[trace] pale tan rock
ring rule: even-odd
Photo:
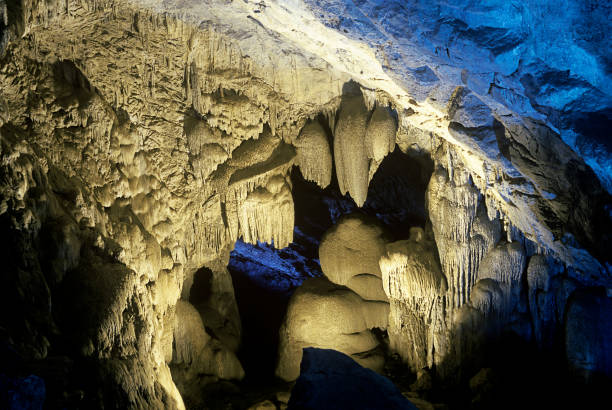
[[[369,160],[368,183],[372,180],[373,176],[385,157],[395,149],[397,129],[397,123],[389,107],[377,106],[372,113],[367,126],[364,142],[366,149],[367,156]]]
[[[391,110],[387,107],[377,106],[373,112],[368,123],[365,138],[365,143],[368,157],[379,163],[385,158],[387,154],[393,151],[395,146],[395,137],[397,130],[397,124],[392,115]]]
[[[433,172],[426,194],[426,200],[441,263],[443,272],[446,277],[452,297],[449,301],[454,307],[459,307],[468,301],[472,288],[476,282],[479,264],[489,250],[493,248],[500,238],[501,227],[499,221],[489,219],[486,206],[480,198],[480,194],[476,186],[471,182],[469,174],[463,167],[454,167],[449,170],[440,166]]]
[[[478,283],[485,281],[486,285],[479,286],[479,291],[475,298],[475,302],[484,313],[494,313],[500,316],[499,321],[503,323],[508,320],[511,313],[519,301],[521,288],[522,276],[526,267],[526,260],[524,248],[519,242],[501,243],[491,250],[481,262],[478,273]],[[486,291],[486,296],[481,293]]]
[[[300,132],[300,135],[294,143],[297,152],[296,163],[305,179],[316,182],[321,188],[325,188],[330,184],[332,176],[332,156],[328,138],[326,132],[318,121],[309,121]]]
[[[445,316],[445,297],[447,293],[447,282],[441,271],[433,241],[426,239],[422,228],[411,228],[411,239],[391,243],[386,246],[386,251],[379,261],[382,273],[383,287],[390,301],[389,326],[388,330],[390,347],[400,355],[414,371],[429,367],[442,362],[449,349],[448,321]]]
[[[428,208],[447,285],[448,322],[462,323],[466,334],[478,331],[476,318],[498,305],[494,282],[504,289],[518,277],[504,258],[517,261],[512,252],[501,253],[490,271],[477,278],[478,265],[499,240],[501,216],[511,237],[511,221],[548,252],[572,264],[573,255],[549,231],[546,218],[534,211],[543,203],[533,199],[547,190],[564,196],[563,201],[545,200],[565,220],[588,227],[590,202],[582,191],[574,194],[559,163],[587,169],[564,143],[551,144],[557,135],[538,131],[533,121],[508,113],[497,118],[513,123],[498,137],[512,148],[510,166],[497,149],[485,154],[474,141],[449,135],[447,113],[427,103],[419,104],[410,99],[410,92],[371,70],[373,53],[354,53],[354,49],[300,41],[301,30],[287,31],[288,38],[257,20],[234,14],[239,2],[184,11],[141,8],[131,1],[106,4],[87,2],[39,2],[23,9],[23,16],[3,13],[10,34],[0,73],[0,132],[1,150],[0,213],[29,257],[38,253],[35,243],[45,229],[54,231],[53,280],[74,284],[74,301],[85,294],[98,301],[78,310],[85,319],[80,334],[91,340],[77,340],[78,350],[97,361],[111,383],[129,399],[118,407],[184,407],[166,364],[171,353],[174,309],[185,276],[215,259],[239,237],[249,236],[249,240],[273,240],[278,247],[290,242],[293,225],[287,192],[290,187],[287,177],[296,154],[288,143],[297,140],[299,124],[321,113],[326,115],[335,133],[336,170],[341,188],[362,205],[377,162],[391,149],[392,120],[376,107],[368,123],[369,109],[393,102],[401,116],[398,132],[401,149],[432,153],[437,168],[428,193]],[[50,278],[28,262],[15,277],[33,284],[14,292],[42,323],[51,310]],[[24,329],[23,349],[34,359],[44,359],[50,343],[42,330]],[[368,100],[344,103],[334,125],[342,87],[352,75],[364,83]],[[368,286],[374,279],[360,272],[345,283],[367,298],[383,296]],[[527,277],[531,297],[550,284],[543,270],[535,262]],[[438,294],[435,274],[413,289],[421,297]],[[228,377],[237,369],[222,371],[231,359],[222,354],[207,362],[219,361],[211,371]],[[398,322],[414,312],[397,299],[391,313]],[[376,310],[389,309],[378,303],[363,317],[367,327],[380,322]],[[180,346],[182,358],[197,361],[192,341]],[[327,180],[328,160],[312,173],[319,182]],[[343,52],[342,61],[322,58],[321,50]],[[189,13],[202,13],[197,26],[187,21]],[[436,320],[431,327],[436,335],[444,333]],[[91,242],[99,255],[88,255]],[[37,307],[30,302],[33,296],[41,297]],[[53,309],[64,302],[54,297]],[[225,309],[220,302],[214,305],[219,313]],[[540,169],[556,171],[553,178]],[[190,339],[179,331],[180,341]],[[32,321],[16,321],[31,327]]]
[[[387,328],[388,304],[383,302],[367,302],[349,289],[335,285],[323,278],[308,279],[293,295],[290,300],[285,320],[280,330],[279,349],[279,359],[276,371],[277,376],[289,381],[297,379],[303,347],[316,347],[334,349],[350,355],[362,365],[381,371],[384,360],[381,354],[373,351],[379,344],[369,329],[376,327]]]
[[[282,392],[277,392],[276,397],[277,401],[283,404],[288,404],[289,401],[291,396],[291,392],[290,391],[284,392],[286,391],[280,391]]]
[[[174,335],[174,351],[171,365],[176,369],[172,372],[179,378],[187,383],[198,380],[202,375],[216,376],[221,379],[232,380],[238,380],[244,378],[244,372],[240,363],[234,354],[206,333],[202,320],[198,311],[189,303],[181,300],[176,303],[176,317]],[[187,374],[178,375],[179,371]]]
[[[352,214],[342,218],[324,234],[319,249],[319,257],[322,269],[327,278],[334,283],[348,287],[367,300],[387,301],[382,291],[381,273],[378,261],[384,253],[387,240],[386,234],[379,222],[359,214]]]
[[[293,199],[290,188],[283,177],[275,176],[269,180],[265,188],[259,188],[248,194],[244,202],[240,205],[238,216],[240,231],[245,242],[254,244],[258,241],[272,243],[278,248],[283,248],[289,245],[293,240],[294,212]]]
[[[336,173],[341,194],[349,193],[358,206],[362,206],[366,200],[369,180],[369,166],[365,143],[365,136],[368,117],[368,113],[362,95],[353,97],[346,97],[341,106],[334,132],[334,157]]]

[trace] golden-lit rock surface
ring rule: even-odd
[[[369,301],[364,300],[349,288],[337,286],[323,278],[308,279],[293,295],[288,306],[286,317],[280,331],[279,361],[276,370],[277,376],[290,382],[298,378],[303,347],[315,347],[338,350],[349,355],[363,366],[381,371],[384,361],[382,354],[376,350],[379,343],[370,330],[375,327],[383,329],[387,327],[388,314],[389,308],[387,302]]]
[[[353,220],[336,225],[321,244],[321,266],[331,283],[322,278],[306,282],[292,297],[280,339],[280,363],[276,373],[287,381],[297,378],[302,346],[340,349],[368,367],[381,370],[384,360],[371,328],[388,329],[390,349],[413,369],[428,369],[446,376],[507,325],[531,329],[542,346],[564,331],[572,363],[581,366],[580,321],[599,316],[598,305],[609,308],[609,277],[606,196],[591,170],[545,121],[525,116],[469,90],[465,84],[444,83],[428,98],[417,98],[418,90],[393,79],[369,46],[315,20],[306,6],[284,7],[281,2],[223,1],[184,2],[120,1],[42,1],[0,2],[0,222],[6,243],[1,254],[6,264],[0,295],[12,309],[2,313],[3,341],[25,359],[43,361],[58,354],[75,360],[93,377],[83,405],[130,408],[185,408],[184,396],[194,397],[193,379],[238,379],[244,375],[236,354],[240,341],[240,321],[227,264],[236,240],[268,242],[281,249],[293,241],[295,219],[290,172],[297,165],[305,178],[325,187],[337,183],[341,194],[348,193],[358,208],[366,203],[369,184],[384,158],[397,147],[404,153],[427,155],[435,168],[426,192],[428,223],[390,244],[379,228]],[[194,277],[202,267],[212,270],[211,295],[197,307],[189,302]],[[598,306],[569,297],[582,286],[608,290],[607,296],[597,293]],[[590,364],[605,356],[598,344],[588,358]],[[569,299],[570,322],[563,316]]]
[[[336,225],[326,232],[321,241],[319,249],[319,256],[322,270],[325,276],[332,282],[349,288],[366,300],[388,301],[382,289],[381,272],[378,261],[383,254],[388,240],[382,226],[375,220],[371,220],[358,214],[354,214],[341,218]]]

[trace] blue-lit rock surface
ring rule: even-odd
[[[306,1],[326,26],[344,32],[353,39],[365,42],[374,48],[387,73],[417,95],[417,100],[444,97],[452,84],[464,84],[477,94],[486,96],[520,114],[537,117],[541,115],[560,130],[563,140],[585,158],[598,175],[608,190],[612,190],[612,150],[609,131],[612,120],[612,42],[608,34],[612,29],[612,7],[608,2],[595,0],[533,1],[509,2],[501,0],[488,1],[484,4],[470,0],[447,1],[380,1],[374,0],[359,2],[332,0],[332,1]]]
[[[344,354],[334,350],[310,348],[305,348],[300,368],[300,375],[293,390],[289,403],[288,409],[363,409],[373,410],[380,409],[417,409],[414,405],[404,397],[391,381],[371,370],[362,367],[352,359]]]
[[[43,409],[46,392],[44,380],[39,377],[34,375],[30,375],[26,377],[9,377],[0,373],[0,403],[2,407],[8,410],[36,410]]]

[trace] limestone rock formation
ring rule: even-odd
[[[297,153],[296,162],[300,169],[305,179],[316,182],[321,188],[325,188],[330,184],[332,176],[332,156],[328,138],[324,129],[318,121],[309,121],[300,132],[300,135],[294,144]]]
[[[212,177],[212,182],[224,196],[230,234],[235,239],[241,237],[248,243],[273,242],[277,248],[284,248],[292,241],[294,220],[293,201],[290,188],[285,179],[296,155],[293,148],[283,143],[266,131],[258,139],[246,141],[234,150],[230,160],[223,164]]]
[[[364,141],[369,162],[368,181],[372,180],[374,174],[385,157],[395,149],[397,128],[397,124],[390,107],[377,106],[371,114],[367,127]]]
[[[296,380],[299,375],[299,368],[302,357],[302,348],[313,347],[332,349],[345,353],[364,366],[380,371],[384,361],[382,353],[377,350],[378,342],[370,329],[375,328],[386,328],[389,309],[386,302],[366,301],[349,289],[335,285],[323,278],[307,279],[302,286],[292,295],[280,333],[279,359],[276,371],[277,376],[288,381]]]
[[[563,270],[563,268],[554,262],[554,260],[543,255],[533,255],[529,260],[527,270],[528,296],[535,341],[543,348],[551,346],[554,342],[556,329],[563,320],[562,316],[564,312],[559,305],[563,306],[566,298],[561,297],[557,298],[555,294],[560,287],[560,285],[564,279],[560,276]]]
[[[565,330],[565,347],[570,368],[579,379],[586,380],[597,378],[609,377],[612,367],[612,299],[599,289],[583,289],[575,291],[568,302]]]
[[[480,262],[487,252],[499,241],[501,228],[494,213],[491,221],[489,217],[488,209],[482,200],[479,191],[474,185],[464,167],[449,164],[446,168],[439,166],[432,176],[427,192],[427,205],[432,223],[443,272],[447,278],[452,298],[448,301],[457,308],[466,302],[475,283]]]
[[[501,243],[488,253],[479,266],[478,279],[471,296],[470,304],[486,314],[494,313],[500,315],[499,324],[508,321],[513,309],[517,308],[519,304],[524,272],[526,267],[525,251],[519,242]]]
[[[410,239],[392,243],[386,246],[386,252],[380,259],[384,290],[391,302],[388,333],[391,349],[399,353],[415,371],[441,363],[449,349],[449,323],[445,315],[446,293],[448,288],[446,279],[440,268],[434,242],[430,239],[426,238],[422,228],[412,228]]]
[[[336,225],[326,232],[321,241],[319,249],[319,258],[323,272],[331,282],[348,287],[366,300],[386,301],[387,299],[382,289],[381,272],[378,261],[384,252],[387,241],[386,235],[381,225],[376,221],[359,214],[351,214],[340,219]]]
[[[218,266],[211,269],[205,266],[190,274],[186,274],[182,292],[182,299],[187,300],[197,309],[204,324],[225,347],[234,352],[238,350],[241,339],[241,322],[236,301],[232,279],[225,266]]]
[[[376,408],[413,410],[417,408],[401,394],[397,388],[386,378],[368,369],[365,369],[349,357],[337,351],[327,349],[305,348],[300,368],[300,375],[293,389],[288,409],[319,409],[323,408],[346,409],[353,409],[357,408],[372,409]]]
[[[349,193],[359,207],[366,201],[369,178],[369,164],[365,142],[366,128],[369,115],[362,96],[347,96],[341,105],[334,131],[334,157],[336,173],[341,193]]]
[[[183,396],[192,406],[202,400],[200,393],[204,384],[218,379],[239,380],[244,377],[244,372],[240,363],[235,355],[217,340],[211,337],[206,331],[199,313],[189,302],[179,300],[176,306],[176,317],[174,327],[172,360],[170,365],[173,379]]]
[[[74,396],[47,382],[48,407],[181,408],[185,405],[175,382],[187,387],[200,374],[240,376],[234,354],[240,328],[227,270],[227,255],[239,237],[248,242],[269,241],[282,248],[293,240],[294,218],[290,173],[294,164],[322,187],[328,184],[335,169],[340,190],[363,206],[375,168],[396,143],[403,152],[426,156],[435,166],[427,194],[427,214],[434,235],[395,244],[381,273],[391,305],[390,333],[397,349],[414,368],[424,366],[443,379],[442,362],[459,368],[504,327],[544,347],[563,344],[571,365],[588,373],[609,365],[608,346],[595,336],[607,336],[610,277],[610,130],[610,8],[603,2],[505,1],[495,0],[484,6],[470,0],[419,2],[385,1],[266,2],[213,0],[0,1],[0,257],[5,264],[0,280],[0,298],[11,308],[0,311],[0,344],[22,359],[22,371],[39,372],[56,353],[83,370],[65,381]],[[301,353],[290,350],[294,329],[304,342],[327,336],[329,347],[345,347],[349,354],[370,353],[377,343],[367,329],[387,326],[389,303],[381,303],[376,268],[335,267],[328,274],[355,291],[326,283],[298,290],[290,307],[283,348],[292,359],[287,371],[294,378]],[[211,294],[190,308],[191,277],[205,265],[213,271]],[[333,152],[326,137],[313,120],[328,121],[333,138]],[[381,355],[357,358],[379,368]],[[176,366],[196,365],[171,374],[169,364],[174,356]],[[313,334],[297,325],[318,319]],[[329,315],[335,310],[346,322],[346,329]],[[411,324],[409,332],[398,331],[403,323]]]
[[[354,96],[352,90],[344,96],[338,112],[338,119],[335,125],[334,134],[334,157],[336,173],[340,190],[343,194],[348,192],[358,206],[363,206],[367,196],[368,185],[382,161],[395,148],[397,125],[390,108],[378,106],[371,113],[366,107],[363,97],[360,93]]]

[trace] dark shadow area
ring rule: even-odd
[[[426,399],[434,402],[445,403],[449,409],[472,409],[476,410],[495,409],[537,408],[548,409],[559,408],[594,409],[605,408],[611,379],[603,377],[596,377],[587,384],[572,375],[564,358],[563,346],[558,346],[545,350],[539,349],[531,342],[512,332],[504,332],[498,340],[488,343],[480,353],[484,357],[483,366],[478,370],[472,370],[471,377],[467,377],[458,384],[444,386],[434,383],[433,389],[422,394]]]

